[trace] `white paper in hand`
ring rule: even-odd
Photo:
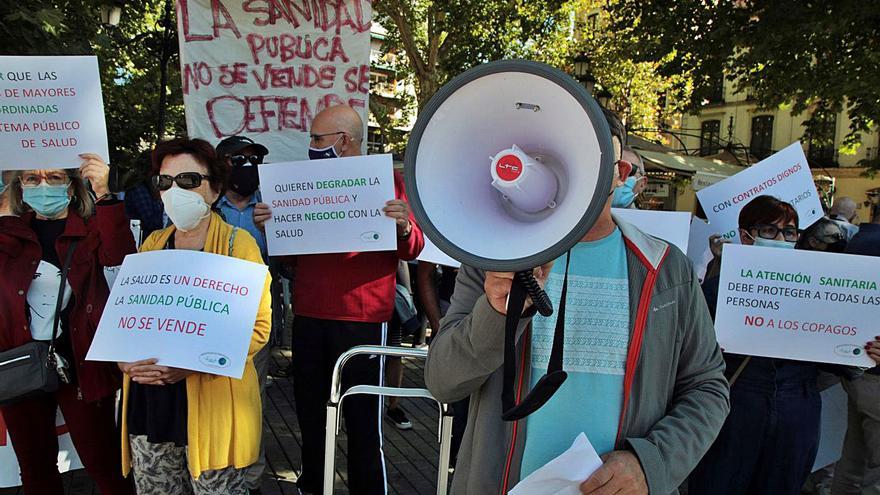
[[[522,480],[510,491],[508,495],[580,495],[579,486],[591,476],[603,463],[590,442],[584,433],[580,433],[568,450]]]

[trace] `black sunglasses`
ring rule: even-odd
[[[263,163],[264,156],[259,154],[247,155],[240,154],[236,155],[232,155],[228,157],[233,167],[247,166],[247,164],[254,166],[256,166]]]
[[[787,241],[797,241],[799,236],[797,227],[788,227],[780,228],[775,225],[769,224],[756,224],[748,230],[755,229],[759,237],[766,239],[775,239],[781,231],[783,235],[783,238]]]
[[[173,177],[169,175],[157,175],[152,178],[152,182],[155,188],[160,191],[165,191],[171,188],[173,183],[176,183],[181,189],[193,189],[199,187],[201,184],[203,179],[208,179],[211,177],[197,172],[184,172]]]

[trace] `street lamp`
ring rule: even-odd
[[[595,97],[597,101],[603,108],[607,108],[608,105],[613,95],[606,89],[603,88],[596,93]]]
[[[597,81],[590,71],[591,60],[589,58],[586,54],[582,52],[575,57],[573,61],[574,63],[574,75],[584,86],[588,93],[592,94]]]
[[[107,3],[100,4],[101,21],[103,25],[114,27],[118,25],[120,21],[125,2],[124,0],[114,0]]]

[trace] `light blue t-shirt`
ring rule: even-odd
[[[623,402],[623,388],[630,329],[628,275],[624,242],[618,228],[610,235],[597,241],[579,243],[571,252],[566,312],[563,369],[569,376],[556,393],[544,406],[527,418],[527,435],[521,468],[523,478],[567,450],[579,433],[584,432],[600,455],[613,451]],[[545,288],[557,311],[549,318],[538,315],[534,317],[531,343],[531,388],[547,372],[563,283],[566,258],[562,255],[554,264]]]
[[[254,238],[261,252],[264,262],[268,259],[267,244],[264,232],[257,227],[253,220],[253,216],[255,205],[262,200],[259,191],[258,191],[250,197],[251,199],[244,209],[240,210],[224,195],[218,202],[218,206],[224,217],[226,222],[232,225],[243,229],[249,232]]]

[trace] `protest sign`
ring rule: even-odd
[[[0,56],[0,147],[3,151],[0,161],[0,170],[42,169],[51,168],[78,168],[82,161],[77,154],[91,152],[109,161],[107,135],[97,58],[93,56]]]
[[[207,139],[213,143],[231,135],[245,135],[266,146],[272,162],[299,160],[306,157],[312,117],[324,108],[345,103],[359,112],[363,122],[367,123],[372,9],[370,0],[349,0],[309,2],[255,2],[251,0],[178,0],[177,5],[180,61],[187,127],[190,136]]]
[[[877,335],[877,317],[880,306],[880,258],[842,254],[737,245],[724,246],[715,323],[718,342],[729,353],[868,367],[875,366],[864,350],[864,346]]]
[[[443,252],[425,235],[424,238],[424,247],[417,258],[418,260],[455,268],[459,268],[461,263]]]
[[[691,186],[694,191],[698,191],[715,184],[727,178],[729,176],[701,171],[697,171],[691,179]]]
[[[161,250],[126,256],[118,274],[86,359],[96,361],[129,362],[157,357],[158,364],[237,378],[242,376],[259,304],[262,297],[267,274],[267,266],[232,257],[187,250]]]
[[[703,282],[707,268],[713,257],[708,240],[710,236],[714,233],[710,224],[699,218],[693,217],[691,221],[689,236],[687,255],[694,267],[699,283]]]
[[[705,211],[714,232],[735,243],[740,243],[738,232],[738,219],[741,209],[753,199],[761,195],[769,195],[792,205],[799,214],[799,228],[804,229],[824,215],[810,169],[800,143],[796,142],[762,161],[720,182],[700,190],[696,194]]]
[[[21,485],[20,469],[2,413],[0,413],[0,488],[15,487]],[[56,434],[58,438],[58,448],[57,465],[60,473],[83,468],[82,463],[74,447],[66,425],[59,409],[56,414]]]
[[[840,383],[838,383],[820,392],[821,402],[821,411],[819,444],[817,453],[811,471],[813,472],[837,462],[841,457],[847,428],[847,417],[848,413],[847,400],[847,394]]]
[[[682,212],[612,208],[612,213],[615,217],[633,225],[643,232],[666,241],[676,246],[683,252],[687,252],[690,218],[690,213]]]
[[[372,155],[343,158],[260,165],[259,170],[262,198],[272,208],[272,215],[265,225],[269,255],[285,255],[396,250],[397,245],[395,221],[382,212],[386,202],[395,198],[392,160],[390,155]]]

